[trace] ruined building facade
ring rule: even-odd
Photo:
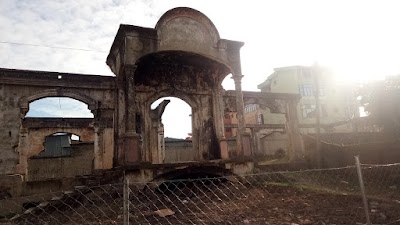
[[[269,108],[273,111],[287,116],[286,128],[292,144],[291,150],[293,157],[302,152],[300,136],[297,124],[296,106],[299,96],[287,94],[242,92],[241,87],[242,74],[241,69],[240,52],[243,42],[221,39],[217,30],[211,21],[204,14],[189,8],[175,8],[165,13],[159,20],[155,28],[147,28],[130,25],[120,25],[106,62],[116,76],[112,77],[91,75],[5,69],[0,69],[0,127],[1,131],[0,152],[0,174],[30,174],[29,161],[42,152],[44,140],[50,135],[60,132],[79,135],[83,142],[91,143],[93,147],[91,153],[84,158],[94,170],[108,169],[119,166],[139,166],[164,164],[164,152],[165,148],[159,138],[160,117],[166,105],[153,110],[149,107],[153,102],[163,97],[177,97],[189,104],[192,109],[192,145],[195,153],[193,158],[197,162],[207,162],[217,160],[232,163],[252,156],[252,143],[246,134],[243,116],[243,105],[247,103],[256,103]],[[25,118],[30,102],[47,97],[69,97],[86,103],[93,114],[94,119],[37,119]],[[228,111],[237,111],[238,129],[235,148],[228,148],[225,136],[224,115]],[[221,85],[224,78],[230,73],[235,83],[236,91],[225,91]],[[75,169],[66,167],[60,170]]]

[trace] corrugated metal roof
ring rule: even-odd
[[[71,148],[70,143],[71,145],[70,135],[66,134],[64,135],[60,135],[50,136],[46,137],[45,142],[45,149],[37,156],[40,157],[51,157],[70,156],[71,154]]]

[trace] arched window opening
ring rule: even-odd
[[[83,102],[67,97],[48,97],[40,99],[34,101],[29,104],[29,110],[26,115],[26,117],[31,117],[42,118],[46,117],[57,118],[93,118],[94,116],[92,112],[88,109],[88,105]]]
[[[194,158],[194,154],[192,140],[192,111],[191,106],[181,99],[174,97],[164,97],[157,100],[151,104],[152,120],[157,123],[158,131],[159,150],[163,153],[163,162],[167,163],[187,161],[192,161]]]

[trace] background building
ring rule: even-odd
[[[353,129],[351,125],[350,120],[355,117],[359,117],[359,106],[354,92],[355,88],[354,85],[341,83],[337,82],[333,74],[328,69],[323,68],[300,66],[290,66],[286,67],[275,68],[273,73],[262,83],[256,86],[263,92],[285,93],[300,94],[301,98],[298,105],[298,117],[302,133],[312,133],[316,131],[313,127],[316,123],[316,108],[317,104],[316,91],[318,86],[319,92],[320,114],[321,132],[351,132]],[[270,113],[269,109],[259,110],[250,110],[251,106],[247,112],[248,121],[253,120],[254,113],[257,121],[266,124],[285,124],[285,119],[284,115],[275,115]]]
[[[257,86],[262,92],[269,93],[297,94],[301,96],[297,106],[297,115],[299,123],[300,132],[304,134],[316,134],[317,116],[317,106],[319,103],[320,109],[320,131],[325,139],[329,136],[333,136],[341,138],[348,136],[348,133],[355,132],[358,126],[355,124],[359,119],[359,103],[355,95],[356,85],[337,82],[333,73],[328,69],[319,67],[293,66],[275,68],[273,73],[262,83]],[[286,114],[271,113],[270,109],[266,106],[255,103],[249,103],[244,106],[244,114],[246,125],[246,132],[251,134],[256,155],[261,155],[276,159],[285,157],[288,153],[290,146],[289,138],[287,132]],[[230,113],[226,111],[224,119],[226,138],[231,138],[236,136],[237,128],[237,120],[235,112]],[[317,92],[318,87],[318,97],[316,96]]]

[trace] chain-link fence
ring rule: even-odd
[[[48,225],[57,224],[219,224],[367,224],[366,208],[371,224],[400,224],[400,164],[380,165],[368,165],[360,164],[359,168],[363,177],[366,197],[368,205],[364,205],[357,166],[338,168],[296,171],[263,172],[243,176],[205,177],[144,183],[140,182],[130,182],[90,187],[78,187],[70,191],[4,199],[0,200],[0,215],[4,224],[44,224]]]

